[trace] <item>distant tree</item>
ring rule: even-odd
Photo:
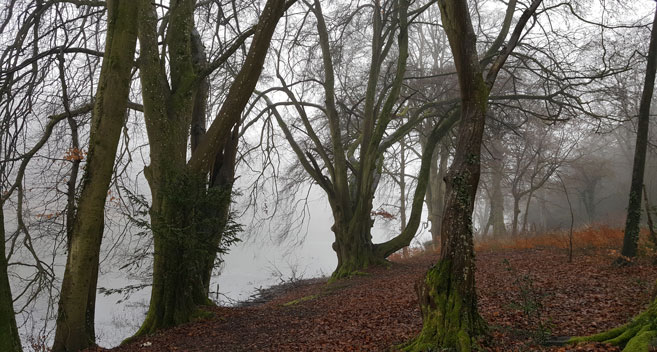
[[[559,168],[563,166],[571,157],[572,152],[577,142],[575,133],[555,130],[549,126],[544,125],[540,122],[531,119],[525,125],[518,138],[511,138],[517,140],[509,150],[511,160],[510,192],[513,198],[513,206],[512,235],[517,236],[520,230],[525,230],[532,197],[536,191],[545,186]],[[525,202],[524,211],[520,209],[520,204],[523,198]],[[520,213],[524,213],[522,221],[520,217]]]
[[[639,109],[636,143],[632,173],[631,185],[629,195],[629,200],[621,258],[617,259],[619,263],[627,262],[627,258],[632,258],[636,256],[637,250],[640,226],[642,194],[644,179],[646,156],[648,144],[648,137],[650,117],[650,108],[653,95],[655,79],[655,72],[657,69],[657,36],[655,26],[655,22],[653,22],[653,28],[651,35],[646,72],[644,82],[644,86]]]
[[[294,92],[295,86],[306,87],[307,83],[319,81],[314,77],[301,79],[297,82],[286,82],[280,66],[283,59],[279,49],[279,64],[276,75],[282,87],[270,89],[282,91],[290,102],[275,103],[267,96],[263,95],[286,139],[306,172],[326,192],[335,222],[331,229],[335,235],[334,249],[338,258],[338,264],[333,274],[333,278],[342,278],[371,265],[382,264],[389,255],[410,244],[419,225],[431,158],[435,144],[447,133],[458,118],[445,119],[433,129],[424,151],[415,192],[407,225],[400,234],[382,243],[373,243],[371,234],[373,199],[381,178],[383,160],[386,150],[421,122],[426,108],[413,111],[400,103],[408,55],[408,22],[427,8],[426,4],[410,11],[407,0],[375,2],[369,6],[371,19],[371,47],[367,55],[367,64],[364,77],[356,82],[359,86],[341,91],[341,82],[354,79],[348,74],[341,80],[336,77],[345,68],[353,68],[348,59],[342,59],[337,45],[332,42],[326,16],[319,1],[307,5],[316,19],[322,74],[320,91],[323,96],[323,105],[302,100],[307,91]],[[345,19],[338,18],[339,25],[345,25],[344,33],[351,33],[351,28],[364,12],[362,6],[348,11]],[[288,122],[280,109],[281,105],[292,105],[297,118],[293,125]],[[317,119],[309,113],[310,108],[321,111]],[[394,119],[409,119],[402,124],[390,124]],[[294,133],[301,129],[305,144]]]
[[[496,136],[491,138],[488,144],[488,150],[490,154],[487,158],[481,158],[487,161],[490,177],[489,177],[487,190],[489,202],[489,214],[486,225],[484,227],[482,232],[484,236],[488,234],[488,230],[492,227],[492,233],[493,237],[503,237],[507,235],[506,225],[504,218],[504,205],[505,201],[503,187],[506,178],[505,171],[505,156],[504,135],[500,130],[495,130]]]
[[[641,196],[643,176],[643,167],[647,144],[647,133],[650,103],[654,87],[655,74],[657,69],[657,11],[655,11],[652,27],[647,58],[647,65],[644,84],[644,88],[640,106],[639,119],[639,128],[637,134],[637,142],[630,195],[630,200],[622,255],[632,257],[636,255],[639,228]],[[590,336],[573,338],[569,340],[570,344],[591,341],[597,341],[615,345],[624,346],[624,351],[635,351],[646,352],[654,349],[657,336],[657,329],[655,325],[657,321],[657,298],[653,298],[648,308],[626,324],[604,332]]]
[[[0,350],[10,352],[19,352],[22,350],[14,313],[12,296],[7,273],[7,260],[5,254],[5,239],[4,216],[4,211],[0,205]]]

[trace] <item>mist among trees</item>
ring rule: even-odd
[[[550,298],[535,287],[531,272],[520,276],[507,259],[564,256],[561,264],[604,287],[616,285],[615,275],[651,275],[656,251],[657,157],[652,99],[657,61],[657,11],[651,2],[529,0],[525,1],[403,0],[324,1],[318,0],[4,0],[0,7],[0,246],[0,351],[44,350],[79,351],[98,346],[97,307],[98,295],[122,295],[124,301],[139,292],[149,295],[147,312],[121,348],[166,348],[149,339],[207,322],[264,321],[243,307],[219,308],[213,281],[224,272],[227,255],[240,241],[294,250],[321,228],[312,214],[323,210],[333,223],[320,230],[332,234],[325,252],[334,253],[337,265],[318,286],[293,278],[271,297],[261,291],[261,301],[276,302],[285,292],[297,298],[262,310],[279,318],[276,328],[285,329],[299,322],[286,316],[326,297],[352,302],[356,298],[397,307],[402,317],[368,311],[382,321],[411,326],[407,332],[391,328],[385,343],[353,342],[356,350],[438,351],[515,350],[510,341],[522,340],[511,328],[500,328],[492,300],[486,293],[495,277],[485,277],[480,267],[503,268],[521,292],[524,322],[543,330],[526,346],[596,344],[646,352],[657,346],[657,312],[648,287],[626,283],[645,294],[644,306],[628,308],[617,302],[604,309],[626,312],[598,329],[569,331],[557,323],[549,334],[540,313]],[[396,271],[405,304],[377,295],[388,291]],[[367,336],[373,317],[343,316]],[[118,287],[104,287],[102,276],[110,273],[124,283]],[[257,345],[232,345],[216,340],[226,350],[258,350]],[[332,341],[346,341],[347,330],[333,325]],[[313,336],[315,323],[303,323],[295,334]],[[344,345],[308,345],[306,350],[343,350]],[[406,275],[427,262],[412,285]],[[594,276],[602,263],[609,266],[609,275]],[[274,330],[271,345],[288,340]],[[229,329],[214,333],[246,338]],[[317,289],[302,298],[293,294]],[[180,339],[181,350],[192,348]]]

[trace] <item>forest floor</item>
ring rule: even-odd
[[[438,258],[436,253],[422,253],[408,259],[395,260],[389,268],[370,268],[366,274],[328,284],[323,280],[314,279],[290,284],[284,289],[277,289],[269,301],[249,306],[209,308],[214,317],[141,338],[128,345],[119,347],[111,351],[388,351],[418,335],[422,325],[414,284]],[[498,243],[479,245],[477,253],[477,284],[480,312],[489,324],[491,339],[485,348],[489,351],[621,351],[615,347],[598,344],[574,346],[544,346],[545,342],[554,336],[588,335],[623,324],[647,306],[652,293],[657,271],[652,259],[640,258],[632,266],[618,267],[611,264],[618,254],[614,251],[580,243],[574,252],[572,264],[568,262],[568,252],[561,237],[556,245],[517,243],[513,246]]]

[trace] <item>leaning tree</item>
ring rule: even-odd
[[[110,0],[106,2],[107,12],[107,23],[106,42],[101,72],[93,107],[89,147],[81,191],[77,203],[77,209],[67,223],[70,230],[68,234],[68,256],[60,296],[56,330],[53,351],[76,351],[95,345],[95,331],[94,327],[96,292],[101,245],[105,223],[104,218],[105,203],[113,173],[115,157],[121,133],[125,120],[132,77],[132,71],[137,38],[137,2]]]

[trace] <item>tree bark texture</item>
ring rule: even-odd
[[[454,158],[446,178],[447,190],[441,231],[446,234],[446,244],[442,247],[439,260],[416,285],[423,321],[423,328],[419,335],[404,348],[408,351],[447,350],[470,351],[477,345],[477,338],[486,332],[486,323],[478,314],[475,286],[475,265],[472,224],[472,215],[480,174],[480,155],[489,93],[499,71],[518,42],[525,24],[541,2],[535,0],[520,18],[507,45],[491,65],[485,81],[476,48],[477,41],[470,17],[467,0],[439,0],[442,22],[451,47],[459,83],[461,103],[461,116]],[[506,21],[512,21],[513,9],[507,12]]]
[[[235,163],[240,118],[259,78],[274,30],[283,13],[294,1],[268,0],[256,26],[246,59],[231,86],[215,120],[205,133],[203,121],[207,94],[203,73],[202,47],[195,43],[193,17],[195,1],[181,0],[173,2],[169,12],[169,32],[167,36],[169,51],[176,54],[170,57],[171,88],[158,52],[157,18],[154,6],[149,0],[142,0],[140,4],[139,38],[142,49],[141,81],[143,88],[144,112],[150,145],[151,163],[144,171],[152,192],[151,223],[154,239],[153,283],[149,311],[136,336],[190,321],[200,313],[199,306],[208,304],[209,283],[217,252],[223,239],[223,231],[228,219]],[[193,152],[188,162],[186,157],[190,128]]]
[[[108,26],[105,51],[98,89],[95,99],[85,173],[70,240],[68,257],[61,290],[53,351],[76,351],[95,345],[94,319],[97,278],[100,249],[104,226],[104,207],[111,178],[120,134],[125,120],[137,34],[136,22],[136,2],[123,0],[111,0],[107,2],[108,16]]]
[[[13,300],[8,278],[7,265],[7,260],[5,254],[5,242],[4,213],[0,205],[0,351],[15,352],[21,352],[22,350],[13,308]]]

